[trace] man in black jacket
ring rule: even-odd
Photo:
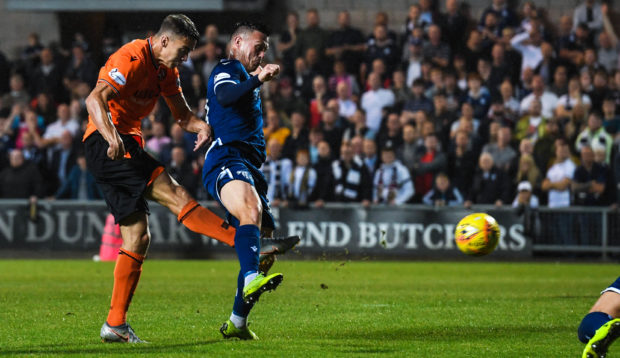
[[[25,199],[29,198],[32,200],[43,196],[43,179],[35,164],[25,161],[21,149],[13,149],[10,154],[10,166],[4,169],[0,174],[0,198]]]
[[[448,175],[453,185],[461,192],[464,197],[468,197],[476,167],[476,156],[470,148],[471,147],[468,134],[464,131],[460,131],[456,133],[454,147],[450,152],[448,156],[448,163],[447,167],[448,171]]]
[[[493,158],[490,154],[485,152],[480,155],[479,162],[479,166],[473,179],[473,183],[467,199],[464,204],[466,207],[470,207],[472,203],[479,204],[494,204],[500,206],[509,201],[508,190],[510,183],[510,178],[506,177],[503,171],[494,166]]]
[[[320,141],[317,145],[318,156],[316,162],[313,166],[317,175],[317,183],[314,192],[312,193],[310,201],[314,201],[316,207],[322,207],[326,201],[333,201],[333,186],[334,184],[331,165],[332,161],[331,156],[331,150],[329,144],[325,141]]]

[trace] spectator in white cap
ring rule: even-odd
[[[532,193],[532,184],[528,181],[523,181],[518,184],[517,190],[518,192],[512,204],[512,206],[516,208],[522,206],[528,206],[532,208],[537,208],[539,205],[539,200],[537,196]]]

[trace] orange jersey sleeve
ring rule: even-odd
[[[150,39],[145,40],[135,40],[121,47],[118,51],[111,55],[106,63],[99,72],[98,83],[103,83],[112,88],[116,96],[107,102],[113,122],[119,133],[141,136],[141,120],[148,116],[153,109],[160,95],[171,96],[181,93],[181,89],[178,70],[158,65],[153,55]],[[94,132],[96,128],[90,116],[87,129],[84,135],[84,139]]]

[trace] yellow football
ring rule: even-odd
[[[464,254],[475,256],[482,256],[491,253],[496,247],[499,241],[500,235],[500,229],[496,220],[491,216],[485,213],[475,213],[466,216],[459,222],[455,230],[455,240],[458,247]]]

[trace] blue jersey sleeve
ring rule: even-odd
[[[218,87],[224,84],[239,84],[241,81],[241,72],[240,72],[236,61],[222,61],[219,65],[214,68],[211,76],[213,79],[213,91],[217,94]]]
[[[249,92],[260,86],[261,84],[260,80],[258,80],[258,76],[252,76],[247,80],[243,82],[236,84],[226,83],[219,87],[219,91],[216,91],[216,97],[218,101],[222,106],[226,107],[230,106],[238,101],[242,97]]]
[[[260,86],[262,83],[258,80],[258,76],[253,76],[242,82],[239,74],[242,73],[239,62],[230,63],[224,62],[219,66],[217,68],[217,72],[214,76],[213,80],[214,92],[219,103],[225,107],[231,106],[247,93]]]

